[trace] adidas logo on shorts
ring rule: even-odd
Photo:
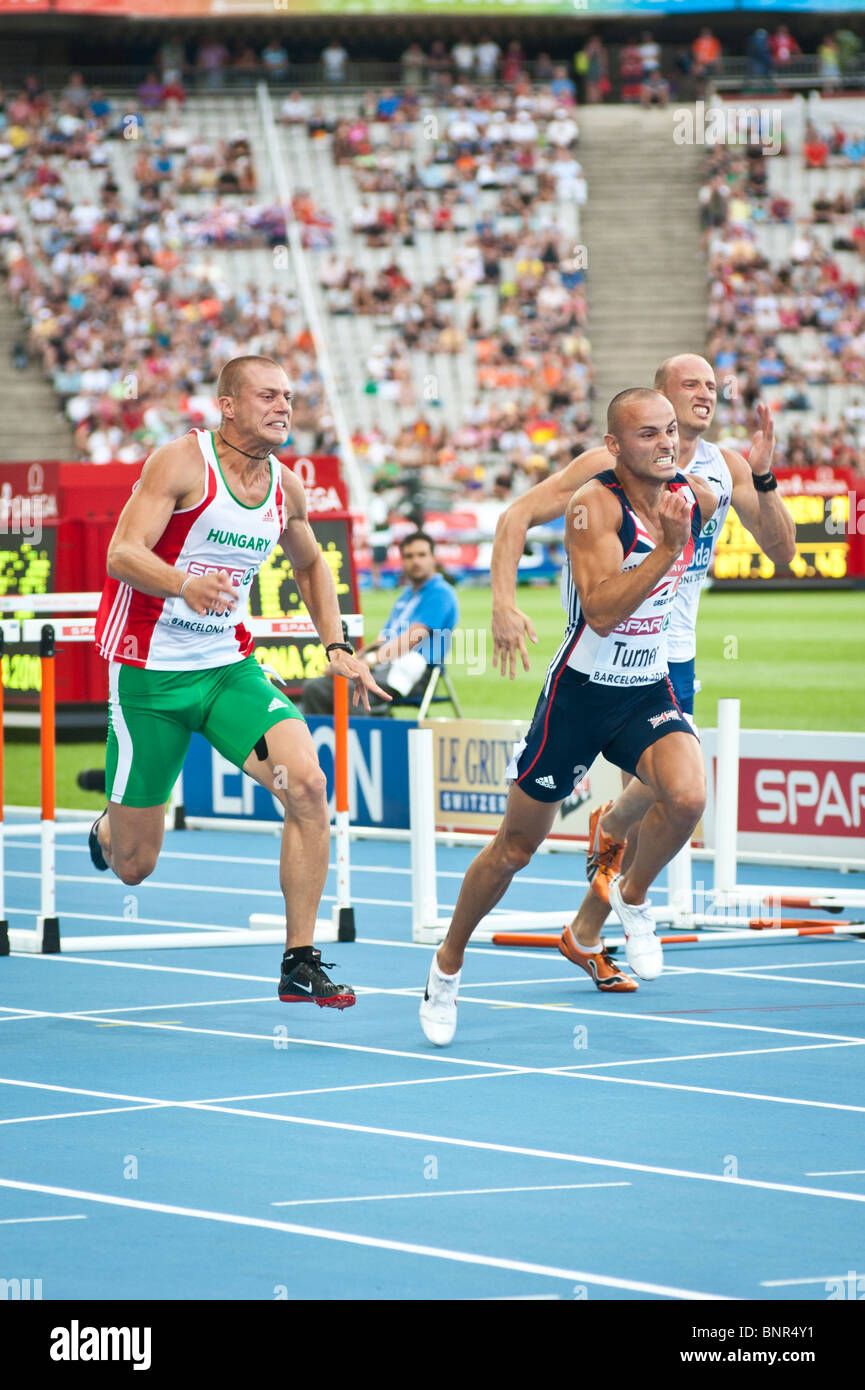
[[[537,785],[538,785],[548,789],[555,790],[556,788],[556,783],[552,776],[548,775],[534,779]]]
[[[284,702],[278,698],[274,697],[268,707],[267,714],[277,710],[285,708]]]

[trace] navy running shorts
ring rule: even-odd
[[[506,775],[534,800],[551,803],[566,799],[586,774],[599,754],[615,765],[634,776],[642,753],[666,734],[683,731],[696,737],[667,679],[623,689],[590,682],[586,675],[565,666],[552,681],[548,692],[540,696],[529,731],[521,744],[517,745]]]
[[[677,662],[669,661],[669,674],[674,693],[684,713],[693,715],[695,694],[700,690],[700,683],[695,678],[695,658],[689,660]]]

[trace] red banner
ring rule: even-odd
[[[739,804],[739,831],[748,833],[819,836],[829,838],[862,838],[865,833],[865,767],[861,762],[845,761],[830,763],[800,759],[744,758],[740,759]]]
[[[323,515],[333,512],[349,510],[348,490],[340,472],[339,458],[334,455],[322,455],[306,456],[284,455],[282,459],[303,484],[306,492],[308,512]]]
[[[105,581],[106,552],[120,514],[141,472],[142,464],[105,464],[48,462],[0,463],[0,594],[34,594],[100,592]],[[321,524],[319,539],[333,571],[343,611],[359,612],[356,577],[347,512],[347,493],[336,456],[287,456],[283,460],[304,485],[310,519]],[[90,646],[71,644],[57,656],[57,704],[102,704],[107,698],[107,665]],[[13,708],[36,708],[39,673],[38,661],[27,653],[9,649],[2,658],[8,705]],[[289,563],[278,549],[268,572],[267,617],[297,610]]]

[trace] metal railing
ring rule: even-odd
[[[292,212],[292,190],[273,113],[271,98],[266,84],[260,82],[256,91],[261,121],[279,200],[286,221],[286,238],[295,272],[298,291],[315,347],[317,365],[333,420],[353,506],[363,511],[368,511],[370,498],[369,486],[357,461],[332,365],[324,323],[319,309],[302,242],[300,227]]]

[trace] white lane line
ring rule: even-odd
[[[763,1190],[865,1203],[865,1194],[853,1193],[687,1170],[561,1152],[418,1132],[266,1112],[259,1112],[227,1106],[210,1106],[193,1102],[188,1105],[192,1109],[307,1126],[459,1147],[610,1168],[615,1170],[647,1173]]]
[[[152,1028],[206,1035],[232,1037],[273,1043],[277,1036],[282,1043],[361,1053],[376,1056],[394,1057],[447,1066],[463,1066],[486,1069],[496,1072],[537,1072],[537,1068],[458,1056],[436,1049],[422,1052],[337,1042],[332,1040],[286,1036],[271,1031],[262,1034],[232,1030],[203,1029],[185,1025],[127,1019],[115,1019],[109,1016],[91,1015],[60,1014],[32,1011],[24,1017],[28,1019],[65,1018],[79,1022],[114,1023],[122,1027]]]
[[[783,980],[779,981],[776,975],[759,972],[757,967],[752,967],[747,970],[730,971],[722,970],[704,970],[699,972],[706,975],[721,974],[733,974],[737,979],[770,981],[787,984],[792,983],[800,983],[824,987],[849,988],[860,990],[865,990],[865,983],[796,976],[785,976]]]
[[[509,1007],[593,1017],[612,1018],[621,1021],[656,1023],[730,1030],[819,1039],[826,1041],[853,1042],[865,1042],[865,1037],[829,1034],[803,1030],[797,1030],[734,1022],[687,1018],[676,1015],[628,1012],[617,1010],[592,1009],[569,1006],[536,1003],[525,1001],[507,1001],[479,998],[467,992],[471,988],[470,984],[459,993],[460,1004],[500,1005],[505,1002]]]
[[[781,1053],[843,1048],[865,1046],[865,1039],[861,1042],[841,1042],[804,1044],[776,1047],[658,1057],[639,1058],[598,1063],[575,1064],[557,1069],[563,1073],[585,1071],[595,1071],[608,1068],[637,1066],[660,1063],[763,1055]]]
[[[218,975],[226,972],[216,972],[190,968],[153,965],[145,965],[129,961],[102,960],[91,955],[80,957],[67,953],[46,955],[30,952],[12,951],[11,955],[20,961],[66,962],[74,964],[185,973]],[[356,940],[358,945],[412,950],[430,953],[435,949],[431,944],[417,942],[363,937]],[[474,956],[493,956],[498,964],[507,959],[514,960],[512,950],[504,947],[469,945],[465,952]],[[521,962],[527,960],[544,961],[549,967],[551,951],[544,949],[539,951],[521,950],[519,958]],[[227,978],[265,979],[273,977],[249,976],[236,976],[225,974]],[[275,949],[271,947],[265,947],[251,940],[250,949]],[[188,922],[166,922],[161,924],[181,927],[188,926]],[[94,920],[93,914],[79,914],[82,918]],[[129,920],[109,916],[108,921]],[[33,916],[32,910],[26,915]]]
[[[47,1216],[23,1218],[10,1218],[0,1219],[0,1225],[9,1224],[31,1224],[49,1222],[80,1220],[88,1219],[85,1214]]]
[[[656,1081],[607,1075],[601,1076],[588,1072],[568,1072],[561,1074],[572,1076],[576,1079],[601,1081],[611,1084],[619,1084],[642,1087],[745,1099],[755,1101],[784,1104],[809,1108],[822,1108],[844,1112],[865,1113],[865,1106],[747,1092],[725,1089]]]
[[[172,859],[195,862],[213,862],[268,867],[278,870],[279,857],[265,858],[245,856],[229,856],[161,850],[159,860]],[[588,887],[587,880],[534,877],[521,875],[517,883],[541,886],[559,886],[576,889]],[[352,863],[352,871],[389,875],[412,876],[412,868],[385,864],[375,865]],[[88,847],[83,844],[64,844],[57,845],[57,850],[69,853],[88,853]],[[436,877],[451,878],[461,881],[465,876],[465,872],[436,869]],[[28,848],[36,850],[40,848],[40,841],[34,837],[15,843],[14,848]],[[328,872],[335,872],[338,866],[333,862],[328,864]],[[7,834],[11,840],[14,831],[7,827]]]
[[[79,1087],[66,1086],[54,1083],[46,1083],[12,1078],[0,1077],[0,1085],[16,1086],[21,1088],[75,1095],[81,1095],[101,1099],[109,1099],[130,1102],[137,1108],[166,1107],[183,1107],[186,1103],[160,1098],[101,1091]]]
[[[630,1020],[678,1025],[763,1033],[773,1035],[812,1038],[826,1041],[863,1042],[865,1038],[757,1025],[704,1019],[685,1018],[675,1015],[629,1012],[572,1006],[539,1004],[527,1002],[477,998],[466,992],[472,988],[469,984],[459,998],[465,1003],[494,1004],[506,1003],[512,1008],[523,1008],[615,1019],[620,1022]],[[23,953],[25,959],[157,972],[199,975],[205,977],[237,979],[271,984],[273,977],[184,967],[174,967],[124,961],[106,961],[71,955],[46,955]],[[19,1011],[22,1016],[34,1016],[38,1011]],[[64,1017],[68,1015],[44,1013],[44,1017]],[[400,943],[409,946],[419,946],[419,943]],[[364,944],[393,945],[390,942]],[[538,954],[537,959],[549,958]]]
[[[171,1102],[153,1102],[149,1103],[71,1112],[53,1113],[10,1118],[0,1120],[0,1125],[9,1125],[83,1117],[88,1116],[124,1113],[128,1111],[151,1110],[161,1108],[170,1107]]]
[[[439,1077],[427,1077],[405,1080],[353,1084],[338,1086],[228,1097],[206,1098],[208,1104],[219,1104],[242,1100],[280,1098],[294,1096],[317,1095],[422,1085],[452,1083],[462,1081],[482,1079],[488,1080],[513,1075],[534,1075],[534,1069],[516,1067],[511,1070],[468,1073]]]
[[[760,1281],[761,1286],[769,1288],[816,1284],[828,1284],[831,1282],[846,1282],[847,1275],[842,1276],[836,1276],[805,1278],[800,1278],[785,1280],[776,1280]]]
[[[693,973],[708,973],[736,975],[758,969],[772,971],[801,969],[803,964],[799,961],[782,963],[774,965],[761,962],[754,965],[744,965],[704,971],[697,967],[693,967]],[[841,959],[833,958],[823,961],[811,961],[807,964],[809,969],[833,968],[843,966],[865,966],[865,955],[861,955],[855,958],[845,958]],[[815,938],[814,940],[829,945],[828,938]]]
[[[266,1219],[145,1201],[59,1187],[0,1178],[0,1186],[49,1194],[109,1205],[244,1227],[269,1230],[374,1249],[379,1249],[460,1263],[508,1270],[673,1298],[706,1300],[727,1299],[724,1295],[675,1288],[663,1285],[473,1253],[299,1225]]]
[[[436,1191],[430,1190],[424,1192],[383,1194],[323,1199],[308,1199],[271,1202],[272,1207],[287,1207],[355,1203],[379,1201],[388,1201],[469,1195],[503,1194],[548,1191],[554,1191],[632,1186],[628,1181],[611,1181],[592,1183],[565,1184],[507,1187],[498,1187],[483,1189],[453,1190]]]
[[[217,893],[235,896],[275,897],[282,898],[282,893],[278,890],[266,890],[243,887],[234,888],[213,886],[202,887],[194,884],[150,880],[148,884],[148,892],[155,890],[201,893]],[[55,879],[59,883],[86,884],[91,888],[113,889],[117,886],[115,879],[97,880],[91,875],[64,875],[58,874]],[[34,872],[7,870],[7,877],[22,879],[41,879],[41,874]]]
[[[282,1123],[440,1144],[489,1152],[504,1153],[600,1167],[737,1186],[865,1203],[865,1194],[852,1193],[686,1170],[597,1157],[432,1134],[424,1132],[407,1131],[313,1118],[256,1111],[198,1101],[168,1101],[151,1097],[102,1092],[52,1084],[0,1078],[0,1083],[36,1089],[94,1096],[150,1105],[249,1118]]]
[[[68,1011],[62,1017],[87,1019],[92,1016],[102,1017],[135,1012],[146,1012],[199,1007],[223,1007],[238,1004],[272,1004],[275,997],[273,993],[263,996],[146,1004],[134,1006],[118,1006],[108,1005],[102,1008]],[[409,996],[422,994],[423,986],[388,989],[359,986],[358,995],[388,995]],[[481,987],[487,988],[561,983],[559,978],[546,979],[510,980],[484,982]],[[44,1016],[40,1010],[25,1010],[19,1007],[13,1012],[6,1012],[4,1006],[0,1006],[0,1023],[36,1018]]]
[[[98,959],[91,956],[78,957],[74,955],[60,954],[45,955],[31,952],[11,953],[18,961],[37,962],[51,961],[60,964],[71,964],[107,968],[128,969],[148,972],[190,975],[210,978],[231,979],[259,983],[273,984],[276,977],[274,971],[267,975],[262,975],[206,969],[199,967],[183,967],[136,962]],[[251,941],[252,947],[257,944]],[[147,950],[146,944],[142,949]]]
[[[191,934],[197,931],[210,931],[233,932],[237,930],[237,926],[228,926],[224,923],[192,923],[187,919],[181,920],[138,917],[131,919],[120,914],[101,914],[90,911],[86,912],[79,912],[64,910],[62,914],[64,921],[68,919],[90,922],[123,923],[127,926],[160,926],[187,929]],[[7,911],[10,915],[34,917],[34,909],[15,908],[9,907]],[[33,953],[13,951],[13,955],[24,957]],[[249,944],[254,945],[254,939]],[[145,944],[141,949],[147,949]]]
[[[180,1003],[149,1004],[134,1006],[117,1006],[109,1005],[101,1009],[76,1010],[68,1012],[67,1017],[86,1017],[90,1015],[112,1015],[116,1013],[144,1012],[154,1010],[225,1006],[237,1004],[273,1003],[276,995],[272,993],[264,996],[196,1001],[188,1001]],[[370,995],[404,995],[410,993],[421,994],[424,986],[413,986],[402,989],[383,989],[359,986],[357,994]],[[532,980],[512,980],[483,982],[483,988],[504,987],[511,985],[552,984],[561,983],[561,979],[550,979]],[[22,1010],[18,1011],[22,1018],[30,1016]]]
[[[446,1056],[381,1049],[313,1040],[285,1038],[281,1041],[317,1046],[329,1046],[341,1049],[415,1058],[454,1064],[476,1066],[514,1074],[565,1076],[598,1081],[702,1094],[713,1094],[734,1098],[860,1113],[865,1113],[865,1107],[836,1103],[672,1083],[599,1075],[595,1072],[566,1070],[559,1068],[526,1068]],[[273,1034],[259,1034],[230,1030],[196,1028],[186,1025],[139,1020],[60,1014],[34,1012],[33,1017],[67,1018],[83,1022],[114,1022],[117,1027],[145,1028],[210,1036],[273,1041]],[[859,1045],[865,1040],[844,1040]]]
[[[247,887],[233,887],[157,881],[150,879],[148,883],[148,893],[158,890],[205,894],[216,894],[240,897],[273,898],[283,902],[283,895],[280,889],[268,890]],[[412,908],[412,902],[385,898],[353,897],[353,904],[401,908]],[[103,888],[112,888],[117,885],[112,881],[100,883],[91,876],[58,875],[55,880],[60,883],[85,884],[92,888],[94,884]],[[7,870],[6,876],[12,878],[41,880],[41,873]],[[321,898],[321,902],[336,902],[336,896],[324,893]],[[441,905],[441,912],[453,911],[453,906]]]
[[[865,1174],[865,1169],[852,1170],[824,1170],[814,1171],[806,1173],[807,1176],[827,1176],[850,1175]]]
[[[103,1009],[78,1010],[70,1012],[68,1017],[81,1018],[85,1019],[91,1015],[113,1015],[117,1013],[125,1013],[188,1008],[225,1006],[234,1004],[273,1003],[275,996],[272,994],[264,996],[197,1001],[187,1001],[180,1003],[158,1003],[133,1006],[108,1007]]]
[[[66,1019],[79,1022],[112,1023],[119,1027],[160,1029],[208,1036],[273,1041],[274,1031],[262,1034],[238,1030],[208,1028],[146,1020],[116,1019],[109,1015],[79,1014],[32,1010],[17,1019]],[[436,1053],[379,1048],[307,1038],[285,1038],[280,1040],[306,1045],[413,1058],[493,1068],[497,1070],[529,1070],[538,1074],[561,1074],[562,1068],[523,1068],[517,1065],[454,1058],[437,1048]],[[857,1045],[865,1043],[865,1039],[792,1030],[676,1019],[676,1022],[743,1031],[813,1038]],[[507,1006],[534,1008],[562,1015],[571,1014],[619,1018],[623,1016],[601,1010],[582,1010],[563,1005],[512,1005]],[[631,1018],[653,1022],[667,1022],[661,1017],[630,1014]],[[495,1000],[480,1001],[469,999],[463,1002],[499,1003]]]

